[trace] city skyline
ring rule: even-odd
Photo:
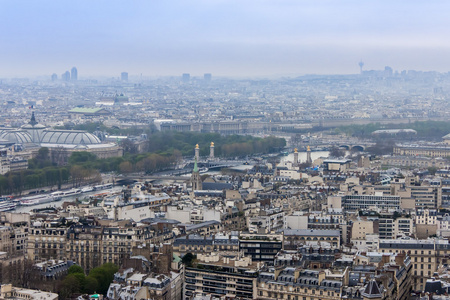
[[[140,1],[125,4],[115,1],[61,3],[54,1],[34,2],[5,1],[0,16],[0,25],[6,28],[0,48],[0,76],[33,76],[58,73],[70,66],[75,66],[81,71],[80,76],[118,76],[125,70],[130,74],[149,76],[172,76],[187,72],[194,74],[212,73],[216,76],[273,76],[313,74],[359,74],[358,62],[363,59],[366,69],[383,69],[387,64],[395,70],[434,70],[447,73],[450,69],[450,59],[447,55],[450,45],[444,38],[450,25],[445,14],[450,4],[443,1],[425,3],[418,1],[391,3],[387,1],[379,1],[375,3],[361,3],[357,1],[326,2],[288,1],[247,1],[243,3],[235,1],[218,1],[213,2],[197,0],[189,3],[178,1],[155,3]]]

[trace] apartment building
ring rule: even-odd
[[[185,283],[186,297],[190,297],[196,294],[207,294],[216,297],[236,298],[247,299],[256,299],[256,288],[258,273],[261,263],[252,261],[251,257],[223,257],[217,253],[209,255],[197,255],[198,264],[191,266],[187,266],[185,272]]]
[[[411,258],[412,270],[412,282],[413,290],[420,291],[424,289],[427,278],[430,278],[437,269],[438,265],[450,254],[450,245],[447,240],[427,239],[429,240],[401,239],[393,239],[391,240],[380,240],[379,251],[383,253],[404,253]]]

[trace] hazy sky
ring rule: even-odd
[[[39,75],[55,73],[59,75],[74,66],[78,68],[79,77],[100,75],[117,76],[123,71],[128,71],[131,76],[141,73],[145,76],[176,75],[186,72],[196,77],[206,73],[229,76],[251,76],[352,73],[359,72],[358,62],[362,59],[365,63],[365,69],[383,69],[387,64],[395,70],[408,69],[450,71],[450,1],[397,1],[387,0],[370,1],[274,0],[270,1],[260,0],[164,0],[120,1],[108,0],[40,1],[0,0],[0,76],[18,76]]]

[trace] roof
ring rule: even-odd
[[[288,235],[307,236],[340,236],[340,231],[338,230],[320,230],[302,229],[284,229],[284,235]]]
[[[221,223],[221,222],[214,220],[209,220],[201,223],[195,224],[190,224],[185,227],[186,231],[188,231],[200,229],[204,227],[206,227],[214,225],[220,225]]]
[[[381,296],[381,292],[375,280],[371,280],[366,286],[366,287],[363,293],[361,294],[365,297],[370,298],[380,298]]]
[[[173,258],[175,262],[181,262],[182,260],[180,257],[175,254],[173,254]]]
[[[18,144],[22,144],[33,143],[32,139],[29,133],[23,130],[14,130],[10,131],[6,131],[4,132],[0,135],[0,139],[5,140]]]
[[[68,130],[45,130],[42,135],[41,141],[40,142],[44,144],[68,144],[77,145],[82,144],[86,145],[93,144],[100,144],[101,142],[99,138],[92,134],[84,131]]]
[[[223,190],[230,189],[234,186],[230,183],[214,182],[203,182],[202,185],[202,189],[205,190]]]
[[[95,114],[101,112],[105,113],[106,112],[110,113],[108,111],[102,108],[88,108],[80,107],[76,107],[70,110],[69,109],[69,113],[73,113],[88,114]]]

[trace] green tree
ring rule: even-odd
[[[197,257],[198,256],[191,254],[193,253],[186,253],[182,258],[182,263],[186,265],[187,267],[191,267],[193,262]]]
[[[133,166],[129,161],[125,161],[121,163],[120,162],[119,169],[120,173],[131,173],[133,170]]]
[[[96,291],[105,295],[107,291],[111,282],[112,282],[114,278],[114,274],[118,271],[118,267],[116,265],[109,263],[108,263],[96,268],[95,268],[91,270],[88,277],[91,277],[96,279],[98,283],[98,291]]]
[[[78,265],[72,265],[68,270],[68,274],[70,274],[79,273],[84,274],[84,271],[82,267]]]
[[[87,276],[83,290],[86,293],[91,294],[96,293],[99,289],[99,285],[98,281],[95,277],[91,276]]]
[[[69,158],[69,164],[71,165],[83,163],[88,162],[93,162],[97,160],[97,156],[96,155],[85,151],[79,151],[81,152],[76,151],[78,152],[73,152]]]
[[[428,171],[430,174],[431,175],[435,175],[437,171],[437,168],[435,167],[428,167]]]

